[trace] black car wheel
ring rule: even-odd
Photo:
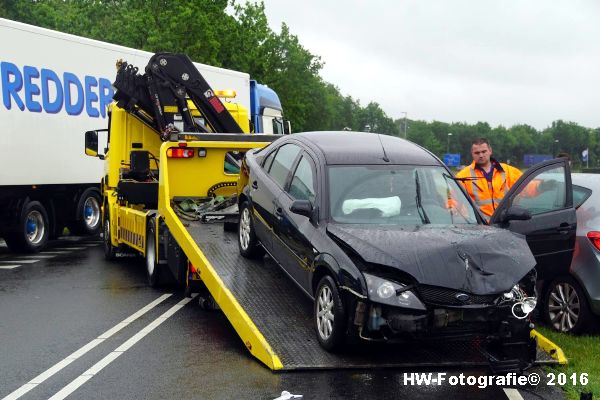
[[[574,333],[579,333],[585,328],[590,318],[590,312],[585,294],[577,281],[569,276],[563,276],[552,281],[547,290],[544,305],[544,311],[546,319],[553,329],[563,332]]]
[[[333,279],[329,276],[324,276],[320,281],[317,288],[314,305],[314,321],[318,339],[320,344],[325,350],[330,351],[338,350],[345,344],[345,328],[346,320],[344,306],[337,287]]]
[[[156,259],[156,251],[155,228],[154,220],[150,220],[148,223],[146,238],[145,260],[147,277],[148,283],[151,287],[155,288],[159,286],[160,280],[160,273],[159,266]]]
[[[104,255],[106,260],[111,261],[116,258],[117,248],[112,245],[111,238],[110,218],[108,212],[106,210],[103,225],[103,233],[104,251]],[[108,208],[108,205],[104,206]]]
[[[265,251],[260,244],[256,236],[253,225],[249,203],[246,201],[242,203],[240,210],[240,221],[238,225],[238,242],[240,253],[243,256],[247,258],[261,258],[265,253]]]

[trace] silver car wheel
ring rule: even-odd
[[[27,240],[32,244],[39,244],[42,240],[44,236],[45,230],[45,225],[44,220],[42,214],[38,211],[35,210],[30,212],[27,216],[26,226],[26,230]]]
[[[334,315],[332,311],[334,303],[332,292],[330,287],[326,285],[322,286],[317,298],[317,326],[320,337],[324,340],[328,340],[333,332]]]
[[[553,327],[557,330],[564,332],[568,332],[572,330],[576,324],[580,316],[581,309],[580,304],[580,300],[574,287],[573,287],[567,283],[561,282],[553,287],[548,300],[548,308],[550,320]]]
[[[243,209],[243,211],[240,220],[240,227],[239,231],[240,243],[243,250],[247,250],[250,242],[250,234],[251,228],[250,213],[247,207]]]

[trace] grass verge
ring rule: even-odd
[[[580,400],[580,392],[593,392],[593,399],[600,399],[600,336],[578,336],[560,333],[539,325],[536,330],[560,347],[564,352],[568,360],[568,364],[555,366],[546,368],[546,372],[552,372],[556,374],[562,373],[566,374],[566,383],[563,387],[569,400]],[[588,373],[588,382],[586,386],[582,386],[579,382],[582,373]],[[573,386],[572,375],[576,374],[576,380],[577,384]],[[555,385],[560,386],[558,382],[555,381]]]

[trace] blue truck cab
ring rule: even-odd
[[[290,122],[283,117],[283,109],[279,98],[276,92],[267,86],[259,83],[255,80],[250,80],[250,94],[251,120],[253,128],[253,132],[258,132],[268,134],[287,134],[291,133],[291,129]]]

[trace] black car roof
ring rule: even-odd
[[[303,142],[312,144],[320,149],[325,158],[327,164],[382,164],[441,165],[440,161],[433,155],[423,148],[409,141],[397,137],[374,133],[339,131],[319,131],[315,132],[309,132],[295,133],[291,136]]]

